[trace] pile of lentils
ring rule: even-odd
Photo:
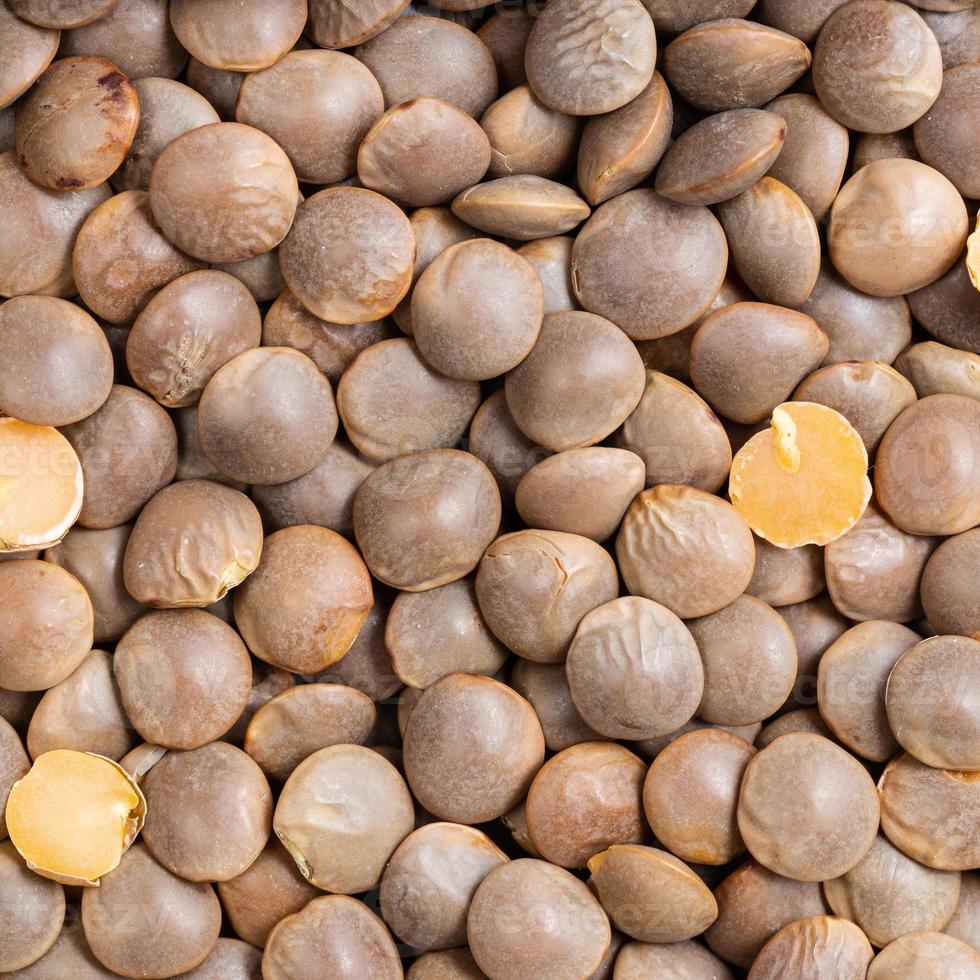
[[[980,2],[969,0],[0,0],[0,772],[0,976],[22,980],[178,977],[225,980],[979,980],[980,964],[980,234]]]

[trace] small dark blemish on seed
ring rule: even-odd
[[[105,74],[98,79],[98,84],[102,85],[109,90],[109,98],[114,102],[128,102],[128,80],[126,76],[120,72],[116,71]]]
[[[114,71],[106,74],[97,79],[98,83],[112,89],[119,89],[126,81],[126,77],[120,72]]]
[[[63,177],[59,177],[55,180],[58,186],[65,189],[69,189],[81,186],[83,183],[82,179]]]

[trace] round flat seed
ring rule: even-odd
[[[538,17],[528,39],[525,60],[529,84],[541,101],[557,110],[575,115],[596,115],[618,109],[640,94],[652,78],[656,56],[656,36],[650,16],[638,0],[601,0],[584,8],[575,0],[553,0]]]

